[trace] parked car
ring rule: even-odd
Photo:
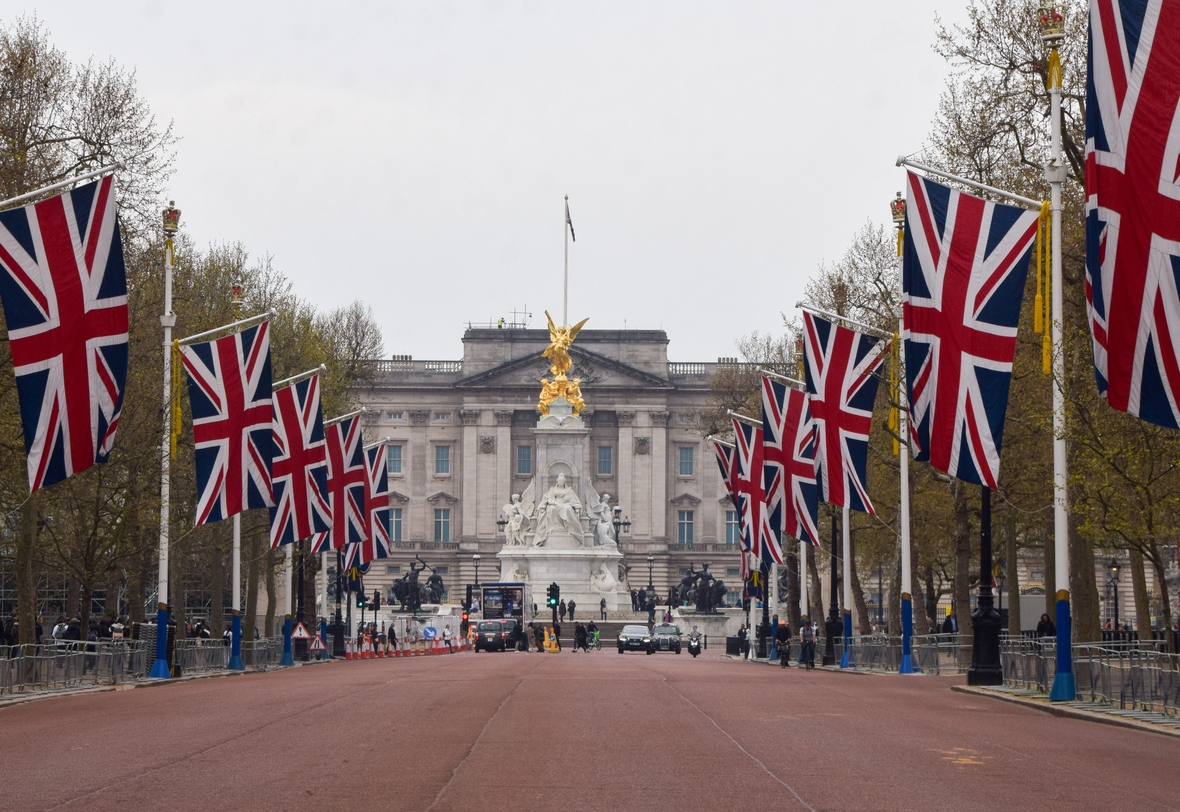
[[[474,643],[474,649],[477,653],[482,650],[491,651],[505,651],[507,646],[504,620],[486,620],[477,622]]]
[[[652,628],[652,648],[657,651],[672,651],[679,655],[681,651],[681,633],[679,627],[673,624],[658,623]]]
[[[618,636],[617,647],[618,653],[622,654],[626,651],[643,651],[650,655],[654,652],[651,635],[647,627],[642,625],[625,625]]]

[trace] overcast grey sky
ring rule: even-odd
[[[561,317],[563,195],[568,194],[578,241],[570,249],[570,322],[590,316],[589,328],[664,328],[673,360],[709,360],[735,353],[734,340],[751,330],[777,331],[819,262],[838,258],[865,221],[888,222],[887,202],[903,183],[894,158],[922,147],[948,68],[932,51],[936,13],[949,23],[964,19],[963,2],[666,2],[172,3],[2,2],[3,18],[34,11],[72,60],[112,57],[137,71],[140,89],[162,121],[172,119],[181,141],[172,190],[187,230],[200,242],[241,241],[253,255],[269,253],[301,294],[325,309],[363,298],[378,312],[387,351],[420,358],[458,358],[466,322],[488,322],[527,305],[540,328],[546,308]]]

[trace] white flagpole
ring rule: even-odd
[[[284,613],[283,632],[284,646],[280,665],[294,665],[291,634],[292,630],[292,601],[293,579],[293,551],[294,543],[285,545],[284,582]]]
[[[854,659],[851,655],[852,621],[851,609],[852,605],[851,564],[852,559],[850,529],[850,509],[845,505],[842,510],[842,555],[844,560],[843,575],[843,631],[844,643],[840,666],[846,668],[854,665]]]
[[[1072,666],[1072,650],[1069,555],[1068,551],[1067,480],[1068,473],[1065,439],[1065,409],[1063,385],[1065,371],[1063,348],[1063,288],[1061,247],[1062,187],[1067,173],[1061,157],[1061,70],[1056,46],[1065,37],[1062,27],[1042,27],[1042,39],[1050,47],[1051,153],[1050,165],[1045,168],[1045,176],[1051,187],[1051,334],[1053,385],[1054,537],[1056,592],[1056,636],[1057,640],[1056,671],[1050,694],[1051,701],[1072,701],[1076,699],[1076,684]]]
[[[569,235],[568,195],[565,195],[565,210],[563,214],[564,256],[563,291],[563,319],[562,326],[568,326],[568,257]]]
[[[232,578],[231,593],[232,605],[231,655],[227,667],[231,670],[245,670],[241,655],[241,514],[237,513],[233,515],[232,571]]]
[[[901,583],[902,658],[899,667],[899,674],[913,674],[912,659],[913,609],[912,604],[910,502],[909,479],[909,460],[910,454],[908,420],[909,422],[907,382],[905,375],[905,356],[904,351],[906,334],[902,312],[900,307],[898,311],[899,333],[899,354],[901,370],[899,376],[898,432],[901,438],[899,445],[900,471]]]
[[[171,204],[163,213],[163,229],[165,234],[164,255],[164,314],[159,318],[164,334],[163,392],[164,429],[161,447],[160,529],[158,563],[158,591],[156,656],[149,677],[167,680],[171,675],[166,653],[168,610],[168,586],[170,511],[170,476],[172,413],[172,330],[176,323],[176,316],[172,311],[173,234],[177,230],[180,213]]]

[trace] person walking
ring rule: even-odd
[[[607,620],[607,603],[604,597],[600,599],[600,616],[603,621]]]
[[[559,603],[558,609],[559,619],[562,623],[565,621],[567,610],[567,606],[565,600],[561,599]]]
[[[587,639],[588,643],[593,642],[596,644],[596,648],[599,648],[598,641],[598,628],[595,623],[591,620],[587,626]]]
[[[562,651],[561,640],[561,625],[555,624],[553,628],[554,641],[558,652]]]
[[[532,630],[535,646],[538,652],[544,651],[544,634],[542,625],[535,624],[530,624]]]
[[[816,629],[811,622],[804,620],[800,629],[800,637],[801,643],[800,660],[809,671],[814,665],[814,657]]]
[[[443,640],[448,650],[448,653],[453,653],[452,632],[450,625],[448,624],[443,626]]]
[[[575,601],[572,599],[568,602],[567,607],[568,615],[570,622],[574,622],[575,619],[574,616],[576,605]]]
[[[740,650],[743,657],[748,654],[747,640],[748,636],[747,626],[744,622],[740,628],[738,634]]]
[[[573,650],[575,654],[580,647],[584,653],[588,653],[587,640],[587,630],[579,621],[575,627],[575,644]]]
[[[1037,637],[1053,637],[1056,633],[1055,625],[1046,612],[1041,617],[1036,629]]]

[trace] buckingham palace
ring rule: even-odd
[[[462,585],[475,582],[477,560],[479,581],[496,581],[501,573],[496,557],[505,544],[502,508],[532,483],[537,455],[534,432],[538,422],[538,392],[549,363],[542,355],[551,337],[544,329],[470,327],[464,332],[462,360],[417,360],[405,355],[375,362],[371,382],[354,393],[365,409],[365,439],[387,442],[390,487],[392,558],[375,562],[365,578],[367,591],[387,589],[416,556],[441,572],[452,602],[461,598]],[[739,597],[740,585],[736,511],[725,490],[714,455],[699,427],[717,363],[668,362],[668,335],[662,330],[586,330],[570,349],[572,378],[580,381],[586,429],[582,458],[587,461],[584,488],[609,496],[623,520],[618,539],[627,586],[638,591],[651,580],[661,595],[692,565],[709,564],[710,571],[726,581],[731,602]]]

